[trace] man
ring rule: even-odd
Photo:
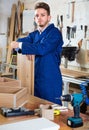
[[[56,97],[60,97],[62,94],[62,78],[59,66],[60,64],[60,57],[62,49],[63,42],[61,33],[60,32],[54,25],[55,24],[49,24],[49,23],[51,19],[50,12],[50,8],[48,4],[43,2],[40,2],[36,4],[35,9],[35,21],[38,27],[39,28],[35,31],[29,34],[27,37],[21,38],[18,39],[16,43],[14,40],[11,44],[12,49],[16,49],[18,51],[22,51],[20,52],[24,55],[35,55],[35,78],[34,95],[36,96],[50,101],[61,105],[61,101],[56,99]],[[17,48],[21,48],[21,50],[19,49]]]

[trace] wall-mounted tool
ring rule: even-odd
[[[58,14],[57,17],[57,26],[60,30],[62,34],[63,22],[63,15],[60,16],[60,18]]]
[[[57,14],[57,26],[59,29],[60,25],[59,14],[58,16]]]
[[[71,22],[74,22],[74,18],[75,6],[75,1],[71,2],[72,4],[72,13]]]
[[[88,27],[86,24],[84,27],[84,38],[86,38],[87,31]]]
[[[60,30],[62,33],[63,23],[63,15],[61,15],[60,18]]]
[[[61,25],[60,25],[63,29],[63,15],[61,15],[60,18]]]
[[[79,50],[80,49],[75,46],[67,46],[69,47],[66,46],[64,47],[63,48],[62,53],[62,57],[63,55],[66,59],[67,57],[69,61],[74,61],[75,60],[75,56],[78,52]]]
[[[80,48],[82,44],[82,38],[78,43],[78,47],[74,46],[71,46],[70,42],[71,42],[71,41],[66,45],[68,46],[65,46],[63,47],[61,57],[64,56],[65,60],[64,62],[64,66],[66,69],[68,65],[68,61],[74,61],[76,57],[76,55],[80,50]]]
[[[76,27],[77,29],[76,25],[72,27],[71,28],[71,38],[75,38],[76,36]]]
[[[80,25],[81,30],[83,30],[83,25]]]
[[[70,40],[70,36],[71,28],[70,26],[67,26],[66,37],[69,41]]]

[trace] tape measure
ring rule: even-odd
[[[54,115],[59,115],[60,114],[60,110],[58,109],[54,109]]]

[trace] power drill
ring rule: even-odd
[[[80,106],[82,102],[85,102],[87,106],[88,104],[89,106],[89,90],[88,92],[89,89],[87,91],[87,87],[88,89],[89,87],[89,80],[86,81],[80,84],[80,88],[82,92],[80,93],[69,94],[61,96],[61,100],[64,101],[71,102],[72,106],[73,106],[74,116],[73,117],[69,117],[67,120],[67,125],[73,128],[74,128],[78,127],[83,126],[83,121],[81,117],[80,116]]]
[[[73,106],[74,116],[72,117],[68,117],[67,121],[67,125],[73,128],[74,128],[78,127],[83,126],[83,121],[81,117],[80,116],[80,105],[84,100],[84,95],[80,93],[76,93],[72,94],[69,94],[61,96],[61,100],[64,101],[71,102],[72,106]]]

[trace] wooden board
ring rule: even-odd
[[[22,81],[21,82],[22,87],[27,87],[29,92],[29,94],[35,95],[34,94],[34,60],[30,61],[27,59],[26,55],[18,54],[17,59],[17,68],[18,66],[17,73],[17,78]]]
[[[9,87],[14,88],[21,88],[21,81],[19,80],[8,78],[4,77],[0,77],[0,87],[4,87],[3,88],[7,87],[11,88]]]
[[[0,62],[2,62],[2,48],[0,48]]]
[[[9,87],[7,87],[5,88],[4,86],[4,90],[1,86],[0,88],[0,107],[5,107],[12,108],[19,107],[26,103],[28,98],[28,92],[27,88],[15,88],[11,87],[13,88]]]
[[[83,77],[89,77],[89,73],[82,71],[78,71],[70,69],[64,68],[61,67],[61,71],[62,75],[76,78]]]
[[[12,12],[11,15],[10,28],[10,34],[8,40],[8,47],[7,56],[7,60],[6,61],[8,65],[10,63],[11,55],[11,47],[10,43],[14,40],[14,32],[15,22],[15,18],[16,8],[16,4],[13,4],[11,12]],[[6,72],[9,72],[9,67],[7,65],[6,70]]]

